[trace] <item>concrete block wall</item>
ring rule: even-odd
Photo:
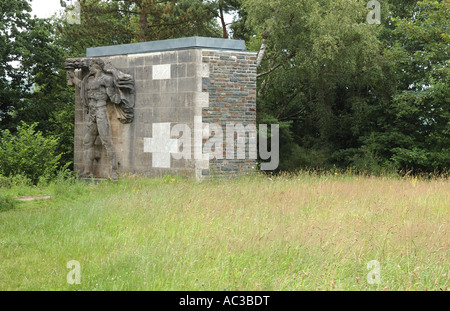
[[[209,159],[208,153],[198,158],[198,151],[209,137],[207,124],[215,123],[221,125],[225,134],[226,125],[231,123],[256,124],[256,53],[246,51],[242,41],[193,37],[136,44],[88,49],[87,57],[98,57],[111,64],[118,69],[133,76],[135,81],[135,120],[129,124],[122,124],[116,119],[113,105],[108,103],[108,108],[114,145],[116,149],[119,173],[137,173],[146,176],[178,175],[194,177],[198,179],[213,175],[238,175],[253,169],[256,165],[254,159]],[[83,141],[86,112],[82,106],[78,89],[76,93],[75,130],[75,150],[74,167],[76,171],[83,171]],[[191,154],[189,159],[174,156],[174,150],[180,147],[180,136],[170,135],[170,130],[177,124],[186,124],[191,130]],[[108,177],[110,168],[105,149],[98,138],[96,145],[96,160],[94,164],[94,173],[96,177]],[[198,147],[198,135],[202,136]],[[172,50],[162,50],[165,46]]]

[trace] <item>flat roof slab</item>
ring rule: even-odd
[[[225,50],[245,51],[246,49],[244,40],[225,39],[220,38],[198,37],[187,37],[185,38],[171,39],[136,43],[110,46],[87,48],[86,53],[86,57],[91,57],[110,56],[128,54],[146,53],[173,50],[196,48],[201,48]]]

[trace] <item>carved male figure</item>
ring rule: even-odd
[[[93,163],[95,158],[94,145],[97,138],[99,136],[103,146],[105,147],[111,167],[111,179],[117,179],[117,169],[116,152],[112,140],[112,135],[106,107],[108,98],[114,104],[121,104],[121,96],[114,84],[114,80],[113,75],[104,72],[104,65],[102,61],[91,60],[89,63],[89,73],[81,80],[74,76],[73,71],[69,71],[69,77],[72,83],[80,88],[82,100],[88,112],[88,117],[85,130],[85,135],[83,140],[84,150],[85,166],[84,171],[80,176],[92,176]]]

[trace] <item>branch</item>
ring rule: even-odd
[[[268,74],[272,72],[278,68],[283,65],[284,61],[283,61],[279,63],[270,69],[264,72],[257,74],[257,77],[260,77]]]
[[[280,118],[276,118],[280,121],[299,120],[304,118],[298,117],[298,115],[299,115],[303,112],[304,112],[305,109],[304,108],[300,110],[294,114],[286,117]],[[295,118],[296,117],[298,118]]]
[[[209,12],[213,14],[214,16],[219,18],[220,17],[218,12],[217,11],[210,8],[206,8]]]
[[[296,117],[301,114],[301,113],[305,111],[306,108],[304,107],[297,112],[289,116],[281,118],[279,118],[280,121],[297,120],[303,119],[300,117],[299,117],[296,119],[293,118]],[[309,100],[308,104],[309,103],[317,103],[317,99],[312,99],[314,100]]]
[[[110,10],[109,14],[110,13],[120,12],[123,13],[135,14],[136,15],[141,13],[137,11],[131,11],[122,9],[118,9],[116,10]]]
[[[165,26],[176,26],[184,24],[189,22],[189,20],[182,20],[182,21],[170,23],[153,24],[146,26],[149,28]]]
[[[293,52],[287,56],[286,59],[285,59],[281,61],[276,65],[270,69],[264,72],[257,74],[257,77],[260,77],[268,74],[272,72],[283,65],[284,64],[286,60],[290,59],[295,56],[295,52]]]
[[[297,95],[301,92],[301,88],[300,87],[291,95],[283,106],[279,113],[277,114],[276,118],[279,119],[284,111],[285,111],[287,107]],[[290,117],[296,116],[296,114],[295,114],[292,116]],[[289,116],[288,118],[290,118]]]

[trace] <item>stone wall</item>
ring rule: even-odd
[[[120,54],[121,46],[98,48],[92,53],[88,53],[88,57],[98,57],[124,72],[133,75],[135,82],[135,120],[129,124],[122,124],[115,117],[114,104],[108,104],[113,141],[116,149],[119,173],[138,173],[146,176],[179,175],[201,178],[215,174],[221,175],[240,174],[252,169],[255,165],[255,159],[209,159],[208,153],[199,158],[199,151],[210,136],[208,132],[209,124],[220,124],[225,132],[226,125],[241,123],[245,125],[252,124],[256,125],[256,53],[245,51],[241,48],[234,50],[216,49],[217,43],[228,45],[237,40],[211,41],[201,38],[206,43],[204,47],[185,45],[181,48],[165,51],[146,51],[141,44],[136,44],[136,50],[142,53],[131,53],[133,45],[125,45],[127,54]],[[76,95],[75,144],[74,168],[78,171],[83,171],[83,141],[86,112],[82,107],[78,89]],[[180,158],[180,135],[169,134],[176,124],[185,124],[191,129],[192,149],[189,157]],[[105,149],[97,138],[96,147],[96,160],[94,166],[95,177],[108,177],[109,167]],[[160,40],[153,45],[147,41],[148,47],[175,46],[174,40],[165,40],[168,44],[162,46]],[[105,55],[106,50],[120,55]],[[213,41],[212,47],[206,46]]]
[[[211,123],[220,124],[224,130],[224,134],[233,129],[231,125],[241,124],[244,126],[252,125],[256,126],[256,53],[252,52],[239,52],[215,50],[205,50],[202,50],[202,61],[209,69],[209,76],[203,79],[203,91],[209,93],[209,106],[203,109],[202,114],[204,123]],[[247,133],[242,139],[245,139],[246,155],[239,154],[237,142],[234,146],[233,151],[235,158],[230,160],[226,153],[227,144],[225,138],[223,146],[223,159],[212,159],[209,164],[211,169],[202,171],[203,175],[215,174],[224,175],[233,175],[252,170],[255,166],[255,160],[250,158],[248,153],[249,139],[249,134],[256,138],[256,133]],[[236,140],[242,136],[236,135]],[[245,159],[237,159],[242,157],[245,156]]]

